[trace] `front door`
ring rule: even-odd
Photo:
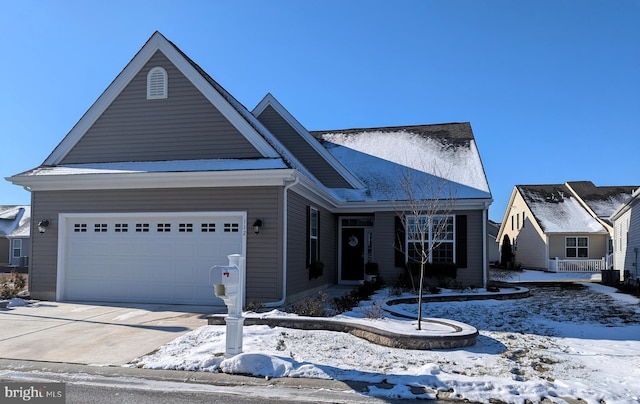
[[[374,233],[373,216],[356,216],[354,217],[340,217],[339,238],[340,251],[339,266],[339,283],[346,284],[357,284],[362,282],[365,278],[364,269],[365,263],[369,261],[374,261],[373,241]]]
[[[342,228],[342,235],[341,281],[359,281],[364,279],[364,268],[365,260],[364,256],[365,250],[365,243],[364,234],[365,232],[363,228]]]

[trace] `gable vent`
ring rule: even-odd
[[[168,94],[168,83],[167,74],[165,69],[161,67],[153,67],[149,72],[147,76],[147,99],[163,99],[167,98]]]

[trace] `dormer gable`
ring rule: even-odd
[[[349,188],[354,189],[363,188],[364,184],[332,155],[329,151],[300,124],[273,95],[268,93],[252,111],[252,113],[286,149],[290,153],[294,156],[297,161],[301,161],[310,173],[320,181],[325,186],[331,188]]]

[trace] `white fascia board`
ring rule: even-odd
[[[302,196],[335,213],[343,213],[347,214],[372,212],[381,211],[398,211],[409,210],[410,206],[408,202],[398,201],[381,201],[375,200],[353,201],[342,200],[336,199],[334,195],[326,191],[323,187],[319,187],[312,181],[301,175],[299,184],[293,187],[294,191]],[[457,199],[451,207],[454,211],[487,209],[493,201],[491,198],[478,198],[476,199]]]
[[[295,170],[283,169],[273,170],[222,171],[218,172],[166,172],[92,174],[82,174],[27,176],[17,176],[6,178],[12,183],[23,186],[30,191],[80,190],[114,189],[182,188],[219,187],[283,186],[295,177]]]
[[[143,47],[82,117],[45,161],[42,165],[57,165],[84,135],[157,51],[160,50],[194,85],[247,139],[264,157],[276,158],[280,156],[230,104],[212,86],[177,50],[170,42],[156,31]]]
[[[366,187],[363,183],[341,163],[325,148],[308,131],[272,94],[268,93],[251,112],[254,116],[258,116],[269,106],[273,107],[284,120],[315,150],[353,187],[357,189]]]
[[[398,212],[411,210],[411,206],[400,201],[358,201],[356,202],[343,202],[339,204],[336,210],[336,213],[356,213],[382,211],[390,212],[388,211]],[[477,210],[486,209],[491,204],[492,200],[490,199],[461,199],[456,201],[453,205],[447,207],[453,212],[464,210]]]

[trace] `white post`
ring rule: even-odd
[[[245,290],[245,279],[246,275],[245,266],[245,257],[239,254],[233,254],[228,256],[229,262],[229,266],[233,266],[237,267],[239,271],[238,286],[235,305],[230,306],[228,315],[225,319],[226,325],[226,356],[231,356],[242,353],[243,339],[243,328],[244,318],[242,315],[242,309],[244,304]]]

